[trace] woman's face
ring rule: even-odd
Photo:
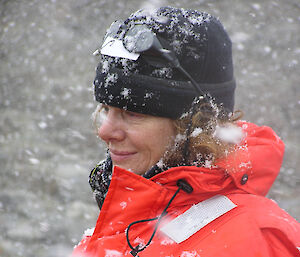
[[[98,134],[102,140],[106,142],[110,153],[113,164],[120,167],[131,171],[137,174],[143,174],[159,161],[165,152],[167,148],[173,141],[175,134],[175,128],[171,119],[142,114],[131,112],[118,108],[105,105],[102,105],[100,112],[101,121],[98,130]]]

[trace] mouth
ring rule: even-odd
[[[111,150],[110,148],[110,155],[113,162],[114,163],[116,164],[126,161],[132,157],[137,153],[135,152],[125,151],[121,151]]]

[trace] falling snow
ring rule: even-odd
[[[127,206],[127,202],[124,201],[120,203],[120,205],[123,211]]]
[[[200,257],[200,255],[195,251],[183,251],[180,256],[181,257]]]
[[[0,2],[1,18],[0,114],[0,162],[1,166],[0,183],[0,215],[3,220],[0,230],[0,247],[2,256],[30,257],[38,255],[40,257],[60,257],[67,256],[80,239],[85,228],[94,226],[99,213],[98,208],[93,199],[87,181],[89,172],[97,162],[105,157],[104,147],[95,136],[90,116],[97,104],[94,100],[92,83],[100,56],[92,56],[93,51],[99,47],[106,29],[114,20],[125,16],[135,9],[145,6],[151,10],[161,4],[168,5],[171,1],[110,1],[106,0],[76,1],[36,1],[4,1]],[[208,4],[204,1],[193,0],[171,3],[209,11],[213,9],[228,30],[233,42],[235,73],[237,84],[236,107],[244,112],[244,119],[273,127],[286,143],[285,160],[279,178],[273,187],[270,196],[299,220],[300,215],[298,181],[300,164],[298,144],[299,112],[300,100],[298,91],[300,58],[299,37],[299,9],[289,1],[250,2],[246,0],[240,1],[229,0],[225,6],[222,1],[213,1]],[[176,53],[180,53],[182,42],[174,37],[172,45]],[[134,63],[123,59],[119,62],[127,67],[126,73],[133,69]],[[170,21],[157,15],[151,11],[153,19],[159,23],[166,23]],[[102,63],[102,71],[108,73],[110,62]],[[107,256],[122,256],[112,249],[107,252]],[[194,253],[183,252],[182,257],[192,257]],[[145,98],[152,97],[151,92],[147,92]],[[203,22],[195,20],[191,17],[191,22]],[[182,134],[177,140],[185,139]],[[115,81],[116,77],[112,76],[110,81]],[[245,168],[252,167],[245,162]],[[191,33],[188,29],[183,33]]]
[[[240,127],[232,126],[217,126],[214,135],[217,138],[225,142],[229,143],[238,144],[243,139],[244,135],[244,134],[241,128]]]
[[[202,128],[196,127],[198,128],[195,128],[193,132],[191,134],[192,137],[196,137],[200,135],[202,132],[203,131]]]
[[[169,238],[166,238],[161,241],[161,245],[171,245],[175,243],[175,241],[173,241],[173,240]]]
[[[131,90],[127,88],[125,88],[119,93],[126,99],[129,97]]]
[[[110,250],[106,249],[105,252],[105,257],[120,257],[124,255],[120,252],[115,250]]]
[[[84,232],[84,236],[92,236],[94,232],[95,228],[94,226],[94,228],[86,229]]]

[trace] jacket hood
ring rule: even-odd
[[[175,191],[177,189],[176,182],[179,179],[186,179],[192,186],[194,190],[190,200],[194,201],[193,196],[199,200],[204,199],[211,195],[233,192],[248,193],[264,196],[268,193],[274,181],[279,173],[283,158],[284,152],[284,144],[271,128],[264,126],[260,127],[254,124],[245,122],[239,122],[238,124],[246,135],[240,144],[236,146],[236,149],[225,158],[218,161],[214,167],[208,168],[194,167],[192,166],[172,168],[151,178],[155,182],[161,184],[165,187]]]

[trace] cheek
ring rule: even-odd
[[[162,136],[162,131],[160,130],[154,129],[150,130],[151,129],[144,131],[140,131],[136,133],[132,133],[130,136],[132,145],[133,145],[136,150],[140,153],[140,157],[144,158],[141,161],[151,162],[158,161],[162,156],[165,151],[167,145],[169,141],[167,136]]]
[[[172,143],[175,135],[175,130],[174,132],[173,127],[171,127],[165,126],[167,127],[160,128],[152,132],[151,134],[147,136],[149,144],[148,145],[151,152],[151,156],[156,159],[157,162],[164,154],[167,149]]]

